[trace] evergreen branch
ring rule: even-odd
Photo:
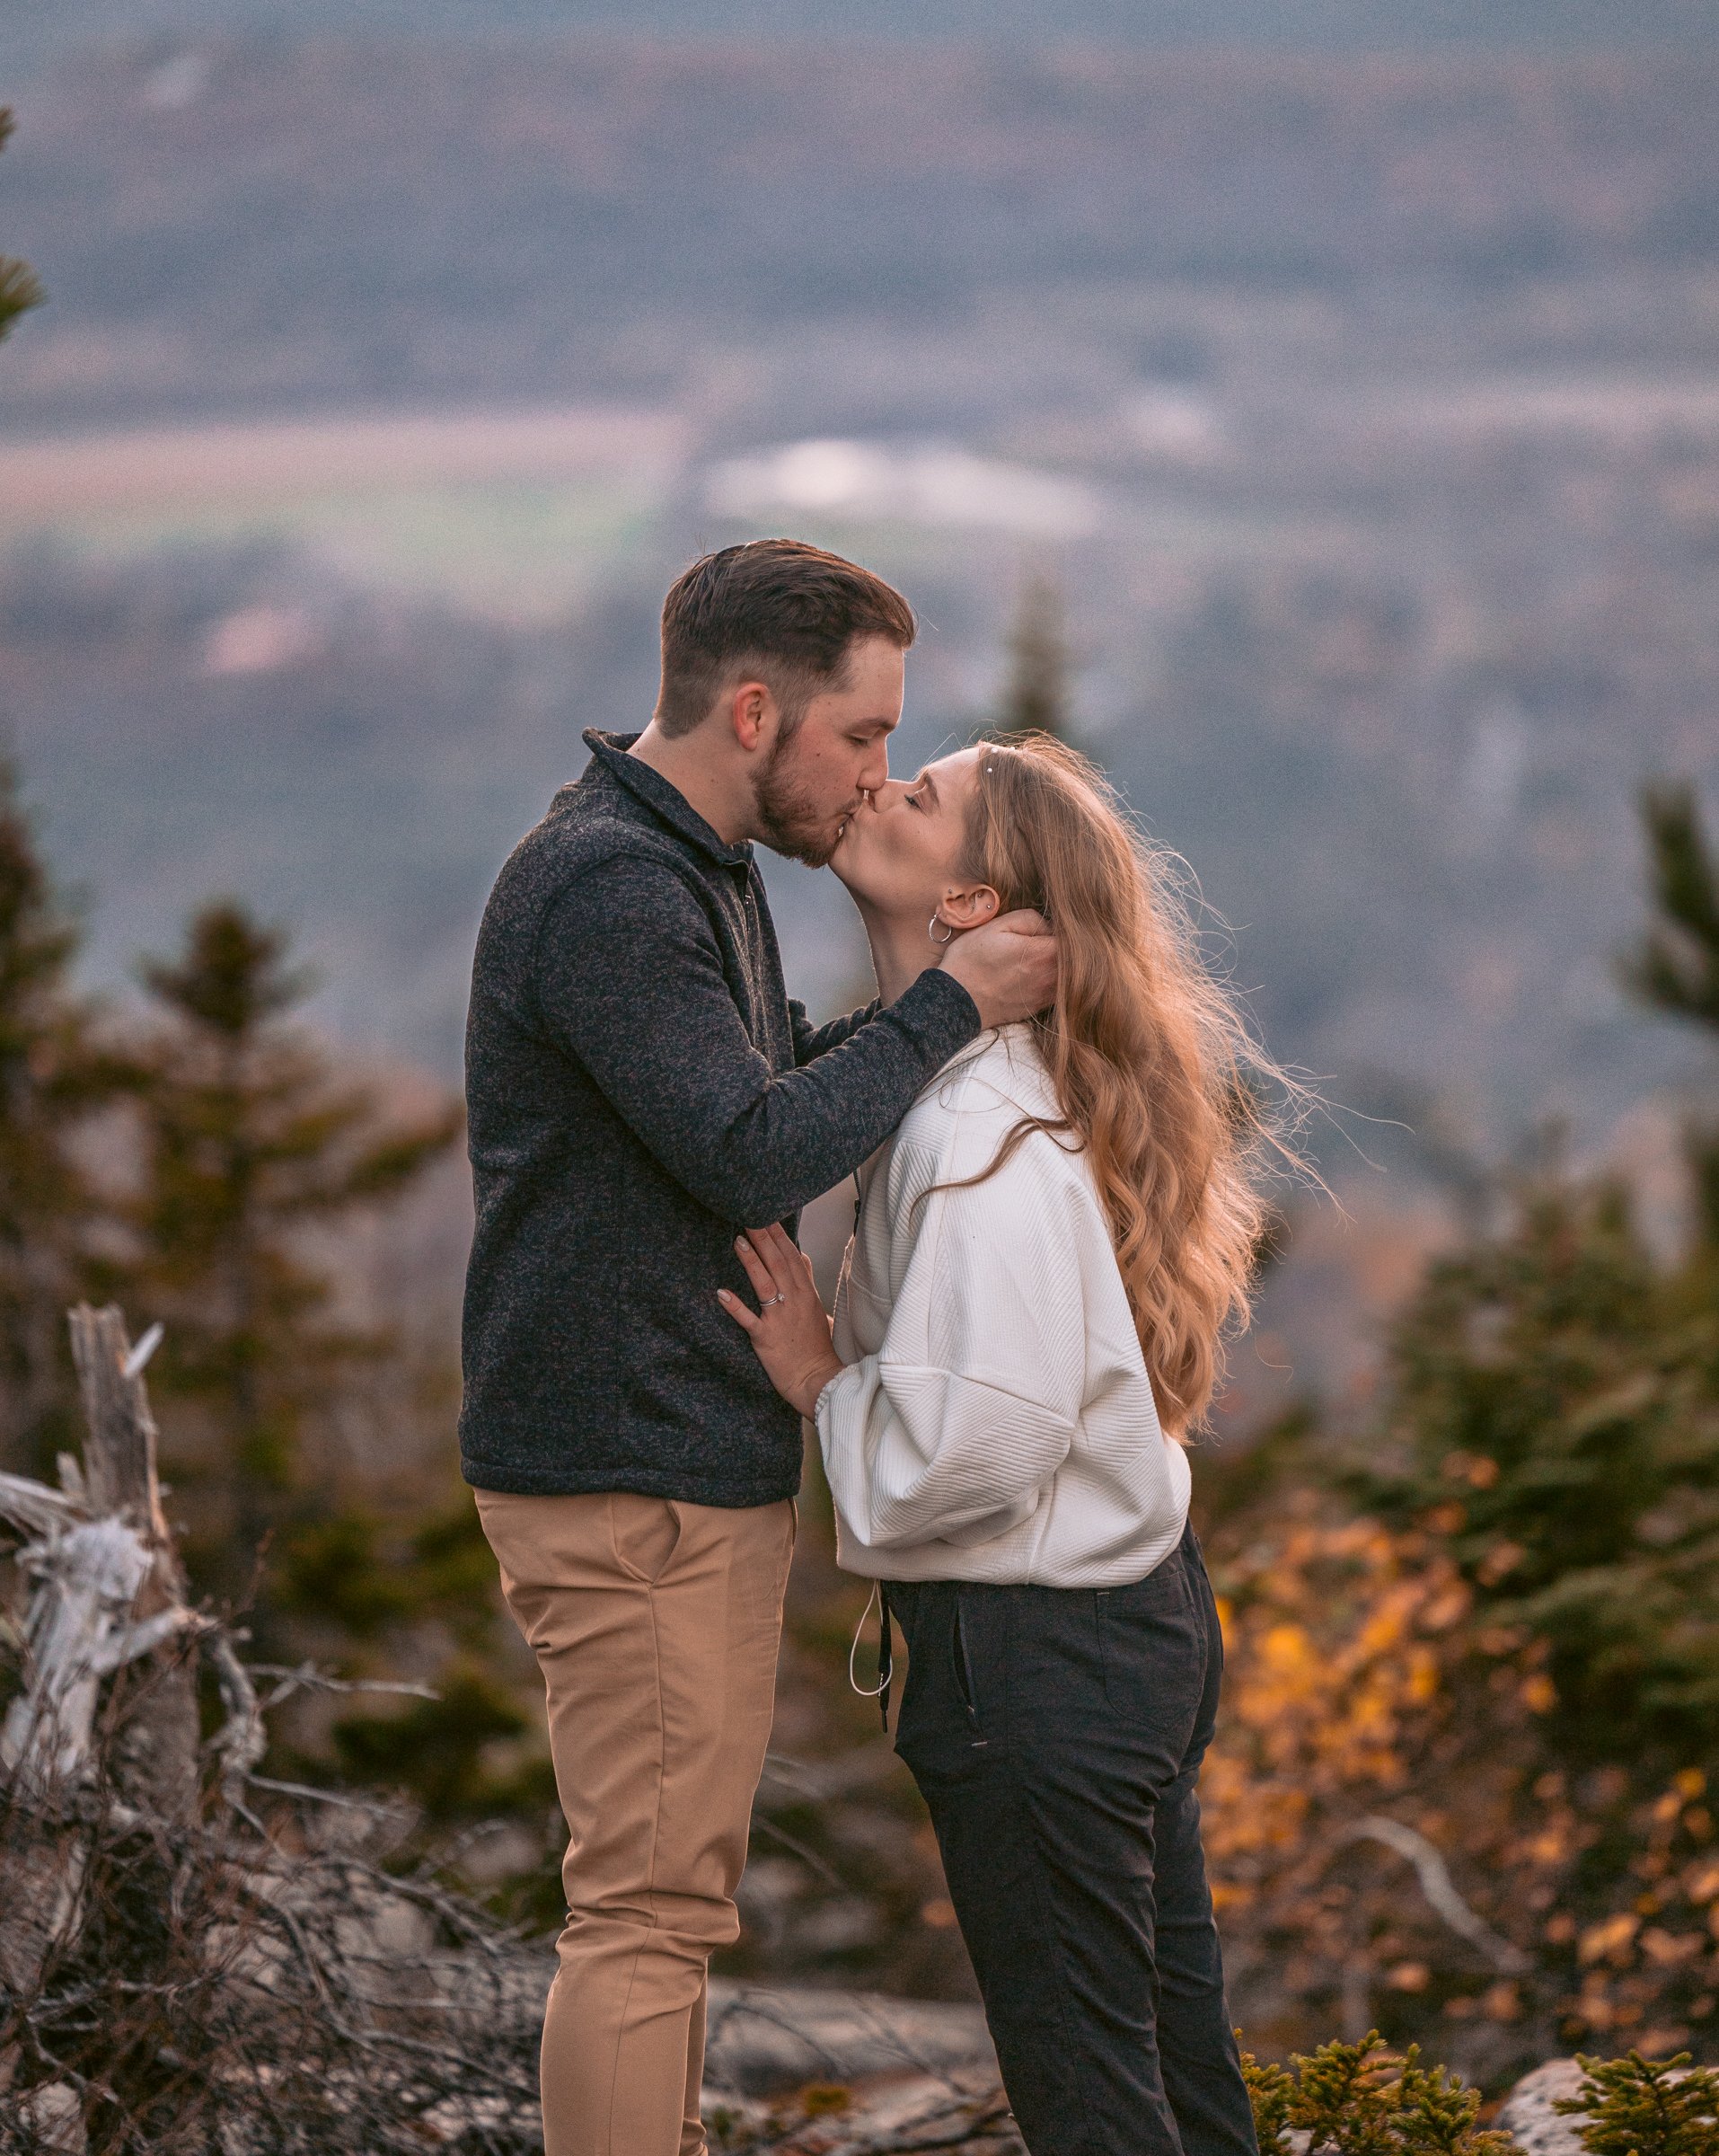
[[[1330,2041],[1309,2055],[1292,2054],[1290,2069],[1258,2063],[1251,2053],[1243,2053],[1241,2062],[1263,2156],[1283,2156],[1299,2143],[1309,2156],[1500,2156],[1515,2147],[1509,2135],[1477,2126],[1481,2095],[1444,2067],[1422,2067],[1416,2046],[1397,2055],[1374,2029],[1356,2044]],[[1691,2156],[1680,2149],[1670,2156]]]
[[[1584,2117],[1576,2134],[1590,2156],[1713,2156],[1719,2144],[1719,2071],[1690,2065],[1690,2054],[1683,2051],[1666,2060],[1648,2060],[1633,2049],[1626,2057],[1608,2063],[1580,2054],[1578,2060],[1585,2077],[1574,2099],[1557,2099],[1553,2108],[1562,2114]]]
[[[1651,1008],[1719,1029],[1719,871],[1692,785],[1681,782],[1649,785],[1641,797],[1641,813],[1648,845],[1651,897],[1657,917],[1634,951],[1625,955],[1619,969],[1626,989]]]
[[[0,341],[3,341],[22,314],[44,304],[47,295],[40,282],[28,264],[15,258],[0,254]],[[14,131],[13,115],[10,107],[0,106],[0,151],[4,149]]]
[[[48,294],[30,265],[16,258],[0,255],[0,340],[4,340],[23,314],[45,304]]]

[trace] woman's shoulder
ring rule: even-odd
[[[890,1144],[886,1175],[870,1183],[863,1199],[858,1246],[869,1250],[872,1239],[881,1233],[900,1255],[929,1233],[941,1235],[952,1217],[961,1217],[965,1233],[999,1232],[1009,1241],[1024,1226],[1036,1235],[1053,1215],[1068,1222],[1096,1215],[1097,1201],[1083,1151],[1062,1126],[1062,1113],[1045,1058],[1032,1027],[1023,1025],[984,1035],[948,1062],[914,1103]],[[869,1269],[881,1277],[886,1262],[875,1252]]]
[[[1025,1117],[1054,1118],[1060,1112],[1049,1074],[1031,1025],[1020,1024],[989,1030],[949,1059],[921,1093],[901,1126],[901,1138],[913,1147],[943,1153],[967,1135],[983,1136],[994,1127],[1001,1135]]]
[[[939,1092],[945,1080],[959,1082],[956,1105],[978,1113],[989,1100],[1009,1104],[1036,1115],[1055,1107],[1054,1091],[1035,1025],[1024,1022],[989,1029],[947,1063],[927,1091]]]

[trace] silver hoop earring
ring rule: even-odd
[[[934,913],[928,924],[928,936],[933,945],[941,948],[946,947],[953,941],[956,932],[953,924],[945,924],[948,932],[940,937],[936,933],[939,924],[938,915]]]

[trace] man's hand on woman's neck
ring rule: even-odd
[[[884,1003],[895,1001],[928,967],[939,966],[969,992],[985,1028],[1022,1021],[1052,1005],[1056,989],[1057,950],[1045,922],[1036,914],[1018,910],[957,935],[941,950],[930,942],[930,922],[882,915],[860,906]]]

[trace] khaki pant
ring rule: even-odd
[[[752,1807],[771,1728],[783,1595],[795,1533],[792,1504],[733,1510],[626,1494],[533,1497],[477,1491],[476,1499],[510,1610],[542,1666],[557,1789],[570,1835],[563,1872],[569,1912],[545,2017],[541,2068],[547,2156],[698,2156],[706,2144],[699,2116],[708,1957],[739,1936],[734,1893],[745,1865]]]

